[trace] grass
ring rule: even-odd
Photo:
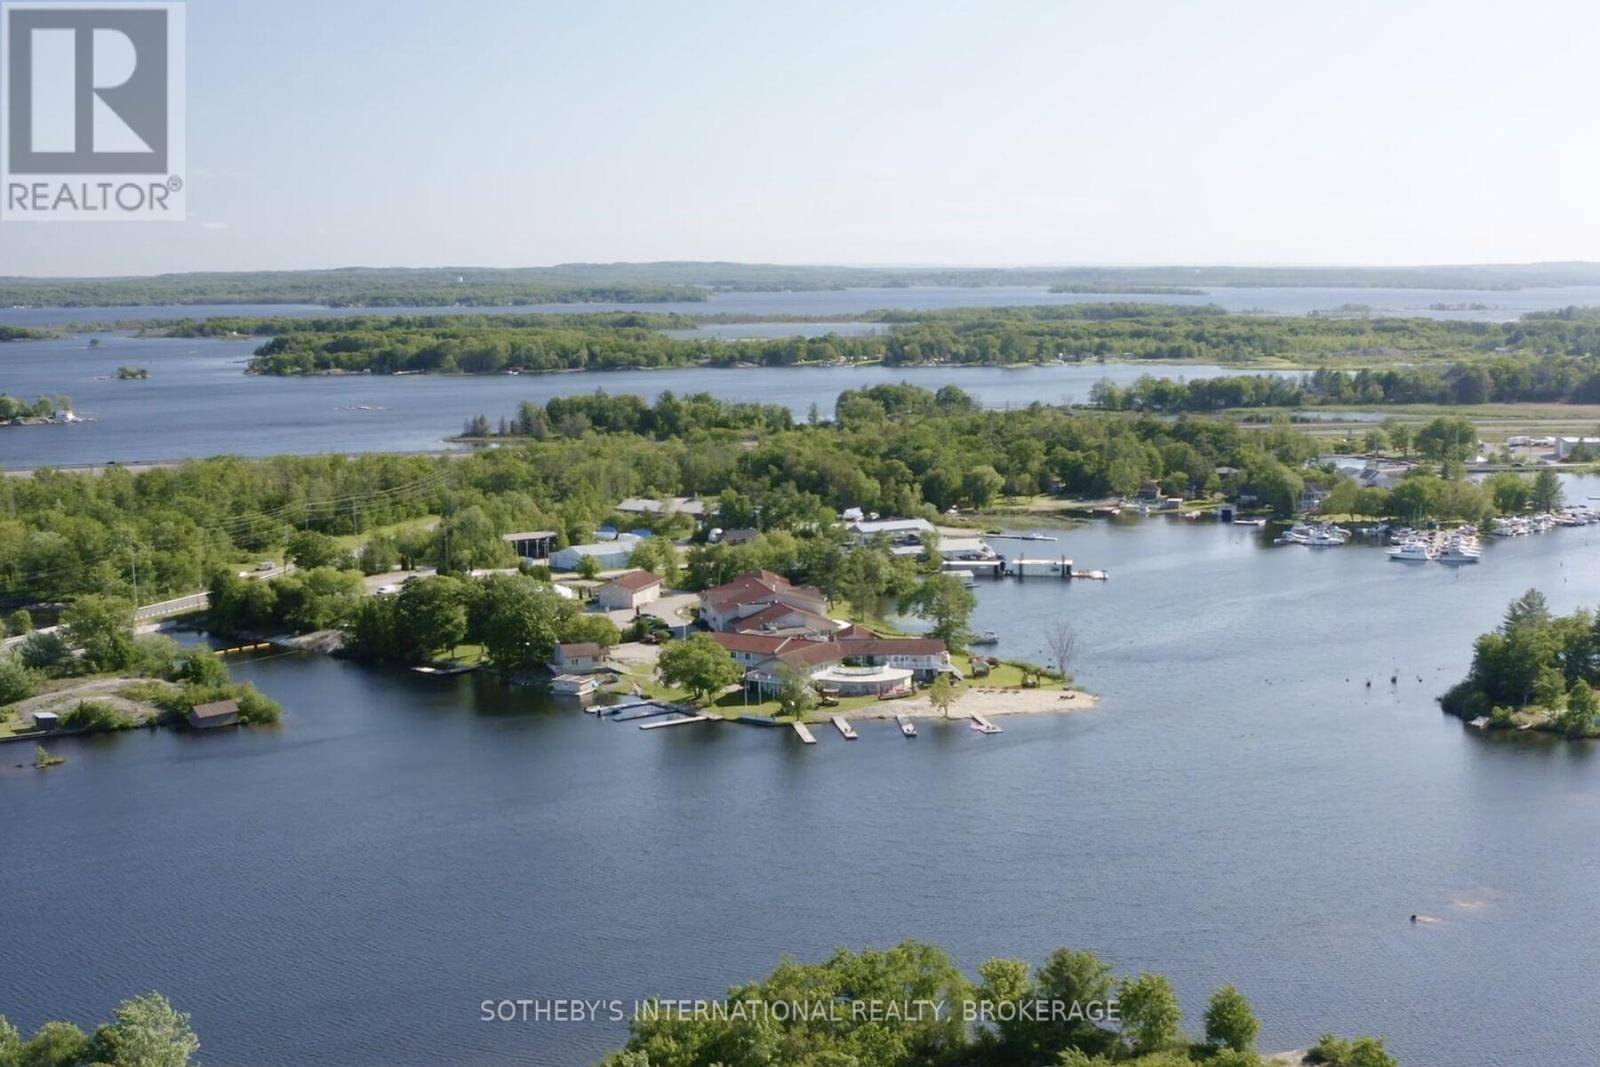
[[[952,663],[962,671],[965,681],[954,686],[958,693],[974,687],[991,688],[1022,688],[1023,668],[1016,664],[1002,661],[999,666],[991,668],[989,674],[981,678],[974,678],[972,667],[972,654],[953,652],[951,656]],[[1040,689],[1062,688],[1062,684],[1059,680],[1046,676],[1039,676]]]
[[[361,533],[336,536],[335,540],[344,547],[353,552],[358,551],[369,540],[379,535],[394,536],[418,530],[430,530],[439,523],[440,515],[428,515],[391,524],[378,526]]]
[[[26,719],[19,715],[8,715],[4,719],[0,719],[0,736],[7,737],[30,734],[35,731],[30,718]]]
[[[484,659],[484,653],[483,646],[479,644],[462,644],[454,647],[449,653],[434,662],[452,665],[467,665],[481,663]]]

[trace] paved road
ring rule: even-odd
[[[171,616],[206,609],[209,605],[209,593],[200,592],[141,606],[135,609],[134,618],[135,624],[157,620]],[[243,572],[250,576],[262,579],[274,578],[294,570],[294,565],[288,564],[266,571]],[[9,649],[21,643],[29,635],[23,634],[0,640],[0,650]],[[52,633],[60,630],[59,626],[41,627],[37,632]]]

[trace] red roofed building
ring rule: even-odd
[[[780,666],[802,669],[815,674],[843,664],[892,668],[907,671],[919,681],[928,681],[940,673],[954,673],[945,641],[924,638],[883,638],[855,626],[848,637],[775,636],[747,633],[716,633],[712,635],[747,672],[747,680],[757,684],[776,682]]]
[[[826,603],[823,594],[815,588],[794,586],[779,575],[766,571],[753,571],[700,594],[700,617],[711,630],[724,632],[742,629],[741,622],[775,605],[783,605],[818,618],[826,619]]]
[[[662,583],[659,577],[647,570],[633,570],[618,576],[601,587],[595,596],[600,606],[608,610],[620,610],[635,609],[660,598]]]

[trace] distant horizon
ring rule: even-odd
[[[584,268],[660,267],[665,266],[700,267],[726,266],[751,268],[869,270],[916,272],[929,271],[1218,270],[1339,270],[1385,272],[1447,270],[1474,270],[1600,267],[1600,259],[1583,258],[1514,261],[1436,262],[1191,260],[1175,261],[1028,261],[978,262],[940,261],[899,262],[889,261],[814,261],[767,259],[665,259],[611,260],[601,259],[535,263],[498,264],[479,262],[404,264],[346,263],[335,266],[251,267],[137,272],[0,274],[0,281],[100,281],[206,275],[304,274],[369,271],[373,272],[488,271],[498,272],[541,271]]]

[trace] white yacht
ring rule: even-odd
[[[1481,561],[1481,548],[1476,538],[1471,536],[1459,534],[1450,538],[1436,558],[1439,562],[1447,564],[1474,564]]]
[[[1411,540],[1403,543],[1389,550],[1388,555],[1390,560],[1401,562],[1426,562],[1432,560],[1434,556],[1430,546],[1421,540]]]

